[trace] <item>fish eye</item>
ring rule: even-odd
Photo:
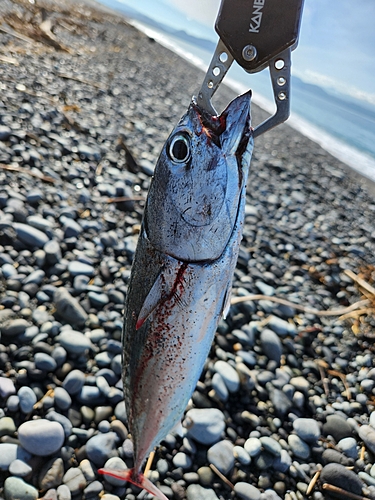
[[[187,135],[183,134],[176,134],[171,141],[168,148],[168,154],[171,160],[176,163],[186,163],[190,156],[190,139]]]

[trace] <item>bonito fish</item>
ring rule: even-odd
[[[229,307],[232,281],[242,235],[247,177],[253,146],[252,130],[250,126],[250,92],[235,98],[220,116],[211,116],[193,101],[164,146],[157,164],[148,195],[126,301],[123,337],[123,377],[125,401],[129,426],[134,445],[134,468],[124,471],[101,469],[102,473],[133,482],[162,500],[167,498],[140,471],[146,457],[175,426],[180,420],[197,383],[207,357],[219,319]]]

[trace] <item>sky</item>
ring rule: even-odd
[[[375,104],[375,0],[305,0],[298,48],[292,54],[292,72],[306,82],[311,83]],[[214,30],[214,26],[221,0],[136,0],[119,0],[119,1],[157,21],[178,29],[182,29],[195,36],[217,41],[218,37]],[[111,0],[100,0],[105,3]]]
[[[305,0],[298,50],[293,52],[293,72],[305,81],[322,86],[336,89],[341,92],[371,102],[375,105],[375,0]],[[207,29],[212,30],[221,0],[150,0],[150,5],[161,4],[174,8],[183,13],[189,20],[201,22],[201,36],[209,36]],[[192,22],[187,24],[195,27],[194,31],[200,29]]]

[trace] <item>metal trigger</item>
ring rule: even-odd
[[[290,114],[290,90],[291,68],[291,50],[289,47],[271,60],[269,66],[271,80],[276,108],[276,113],[254,128],[254,138],[273,128],[283,122],[287,120]]]
[[[216,116],[217,113],[211,102],[212,97],[227,72],[232,64],[234,59],[220,38],[213,56],[197,98],[197,104],[202,108],[209,112],[212,116]]]

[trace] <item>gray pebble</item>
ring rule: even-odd
[[[19,407],[19,399],[18,395],[13,395],[9,396],[6,403],[7,407],[10,412],[14,412],[18,411]]]
[[[187,495],[187,500],[219,500],[214,490],[212,489],[204,488],[201,486],[197,484],[192,484],[187,487],[186,493]]]
[[[293,434],[292,434],[288,436],[288,443],[292,452],[295,457],[305,460],[310,456],[310,450],[309,445],[298,436]]]
[[[262,451],[258,456],[254,458],[254,463],[257,468],[263,471],[265,471],[271,468],[273,464],[275,457],[270,453],[266,451]]]
[[[73,496],[79,494],[86,486],[86,480],[81,470],[77,467],[70,467],[64,475],[62,480],[65,485],[67,485],[70,491]]]
[[[24,334],[26,330],[30,325],[30,323],[24,319],[20,318],[16,319],[11,319],[1,325],[1,333],[4,337],[13,338],[18,336]]]
[[[208,445],[217,442],[220,438],[225,428],[224,414],[219,409],[213,408],[206,409],[192,409],[187,412],[186,419],[189,423],[188,435],[200,443]]]
[[[340,440],[337,444],[338,449],[342,451],[346,456],[350,458],[357,459],[358,457],[358,444],[355,438],[351,437],[347,437]]]
[[[282,449],[280,455],[280,456],[275,458],[272,465],[274,469],[280,472],[285,473],[287,472],[292,463],[292,459],[287,451],[288,450]]]
[[[87,314],[79,303],[77,299],[70,294],[65,288],[57,288],[54,294],[54,300],[56,311],[68,324],[75,325],[83,325],[87,319]]]
[[[62,387],[56,387],[54,391],[54,397],[55,403],[57,407],[64,411],[65,410],[69,409],[72,403],[72,400],[67,390]]]
[[[282,351],[282,346],[279,338],[277,334],[273,331],[269,329],[263,329],[260,335],[260,339],[262,350],[264,354],[267,358],[276,362],[279,367]]]
[[[36,228],[32,226],[20,223],[14,223],[13,226],[17,234],[17,238],[30,248],[43,248],[46,243],[48,242],[49,238],[45,233]]]
[[[93,345],[87,336],[80,332],[72,330],[66,330],[61,332],[57,338],[60,343],[68,353],[77,354],[83,354],[86,350],[93,349]]]
[[[363,440],[365,444],[369,449],[372,453],[375,453],[375,430],[372,426],[368,425],[362,425],[359,429],[358,433],[359,437]]]
[[[58,422],[63,428],[64,429],[65,437],[69,437],[72,431],[72,424],[69,418],[54,410],[47,411],[46,418],[49,420],[54,422]]]
[[[282,448],[280,444],[274,439],[270,437],[264,436],[259,439],[261,443],[263,448],[268,452],[277,457],[280,456],[280,455]]]
[[[244,445],[244,448],[250,456],[250,457],[254,457],[258,455],[261,451],[262,447],[261,441],[258,438],[252,437],[248,439],[247,439]]]
[[[53,265],[59,262],[60,262],[62,255],[61,256],[61,251],[59,243],[55,240],[52,239],[45,244],[43,249],[45,253],[45,257],[48,264]]]
[[[80,261],[73,261],[69,263],[68,268],[69,273],[74,277],[80,275],[84,275],[90,277],[94,276],[95,272],[95,271],[94,267],[88,264],[84,263]]]
[[[116,448],[118,440],[117,434],[113,432],[107,432],[109,433],[95,435],[87,441],[86,446],[86,451],[88,459],[93,462],[97,466],[102,467],[106,461],[110,458],[119,456]]]
[[[229,440],[220,441],[209,448],[207,454],[208,461],[217,467],[217,469],[225,475],[234,467],[234,459],[233,450],[234,446]]]
[[[71,500],[71,493],[68,486],[64,484],[61,484],[57,489],[57,496],[58,500]]]
[[[212,387],[220,401],[225,402],[227,401],[229,396],[229,392],[225,383],[222,377],[219,373],[214,373],[214,374],[212,378]]]
[[[37,352],[34,356],[34,360],[36,368],[43,371],[49,372],[53,372],[57,368],[57,364],[54,358],[51,356],[45,353],[41,352]]]
[[[5,500],[37,500],[39,496],[38,494],[38,490],[26,482],[22,479],[17,477],[8,477],[4,483],[4,494]]]
[[[173,465],[176,467],[180,467],[183,469],[189,469],[192,465],[192,461],[190,457],[186,454],[182,452],[178,452],[173,458]]]
[[[370,426],[374,428],[375,430],[375,411],[373,411],[370,413],[369,422]],[[0,385],[0,392],[1,390],[1,383]]]
[[[261,492],[254,486],[248,483],[242,481],[238,482],[234,485],[234,491],[239,498],[243,500],[259,500],[260,498]]]
[[[341,488],[357,495],[362,496],[362,486],[363,484],[356,474],[342,465],[338,464],[327,464],[322,470],[320,477],[320,481],[323,483],[328,483]]]
[[[40,489],[45,491],[46,490],[54,488],[61,484],[64,473],[64,464],[62,458],[52,458],[43,464],[39,472],[38,483]]]
[[[251,458],[249,454],[243,447],[239,446],[234,446],[233,450],[233,454],[235,458],[236,459],[243,465],[247,465],[251,463]]]
[[[15,459],[9,466],[9,471],[11,475],[21,477],[26,477],[32,472],[32,468],[24,461],[19,459]]]
[[[313,419],[309,418],[298,418],[293,421],[293,427],[298,436],[303,440],[308,443],[312,443],[316,442],[319,438],[321,433],[319,425],[317,421]]]
[[[214,370],[221,375],[222,378],[229,392],[234,393],[238,391],[240,384],[239,376],[237,372],[230,364],[225,361],[219,360],[214,365]]]
[[[33,454],[40,456],[48,456],[60,449],[65,439],[65,435],[63,427],[57,422],[53,422],[46,419],[39,419],[25,422],[21,424],[18,430],[18,435],[21,446],[26,450]]]
[[[70,395],[74,395],[80,392],[83,386],[85,381],[85,377],[84,373],[79,370],[75,369],[68,373],[63,382],[63,387]]]
[[[0,443],[0,470],[7,471],[11,463],[17,459],[22,460],[20,461],[28,462],[32,455],[22,448],[17,444],[13,443]]]
[[[335,440],[337,442],[346,437],[352,437],[352,429],[349,423],[345,419],[338,415],[335,414],[327,416],[326,421],[323,426],[323,431],[324,435],[331,435]]]
[[[11,395],[16,393],[16,389],[13,382],[10,378],[4,377],[0,377],[0,396],[5,399],[6,399]]]
[[[271,315],[270,319],[267,324],[268,328],[272,330],[276,333],[281,336],[285,336],[287,335],[294,336],[297,332],[296,328],[294,324],[282,319],[277,316]]]
[[[84,459],[80,462],[79,466],[87,482],[89,483],[95,480],[96,476],[95,469],[94,471],[93,465],[88,459]]]
[[[13,418],[4,416],[0,418],[0,437],[7,435],[9,436],[13,435],[16,431],[16,427]]]
[[[17,394],[19,399],[19,405],[20,409],[24,414],[28,414],[32,411],[34,406],[37,401],[37,399],[36,395],[30,387],[24,386],[19,389],[19,390]]]

